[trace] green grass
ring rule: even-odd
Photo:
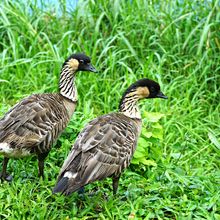
[[[220,149],[219,145],[220,133],[220,64],[220,5],[218,0],[214,1],[170,1],[119,0],[111,1],[79,1],[77,10],[66,13],[65,3],[61,3],[61,10],[58,14],[57,9],[48,8],[43,11],[32,2],[12,1],[3,0],[0,4],[0,112],[2,117],[6,111],[22,98],[34,93],[53,92],[57,91],[60,68],[64,59],[73,52],[82,51],[91,56],[93,64],[100,70],[100,74],[79,73],[76,80],[79,96],[79,105],[68,127],[62,135],[46,160],[46,181],[37,180],[37,162],[35,158],[27,158],[20,160],[11,160],[8,169],[15,176],[12,184],[0,183],[0,219],[168,219],[220,219]],[[120,98],[125,89],[133,82],[145,76],[161,83],[162,91],[170,98],[166,100],[146,100],[140,103],[141,111],[160,112],[166,115],[160,122],[164,130],[164,139],[157,144],[148,144],[148,160],[155,162],[157,166],[132,165],[124,172],[120,181],[119,192],[115,199],[112,195],[110,179],[89,185],[86,189],[86,195],[83,199],[75,193],[70,198],[52,194],[51,190],[55,183],[58,172],[78,133],[88,121],[99,115],[117,110]],[[89,193],[98,191],[90,198]]]

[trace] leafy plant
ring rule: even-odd
[[[148,166],[157,166],[157,163],[153,160],[149,158],[149,150],[150,148],[154,148],[159,142],[163,140],[163,128],[159,122],[161,118],[163,118],[165,115],[161,113],[155,112],[147,112],[145,111],[143,115],[144,120],[143,121],[141,137],[140,137],[138,142],[138,146],[131,162],[133,164],[142,164]]]

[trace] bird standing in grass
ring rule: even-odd
[[[119,107],[119,112],[107,114],[97,118],[88,123],[86,126],[81,132],[75,142],[72,149],[64,163],[59,174],[57,183],[53,190],[54,193],[60,192],[65,195],[68,195],[78,190],[82,187],[97,180],[101,180],[107,177],[112,177],[113,183],[113,194],[116,194],[118,187],[119,180],[122,170],[128,167],[137,146],[137,141],[141,131],[141,117],[137,103],[139,100],[147,98],[159,98],[168,99],[160,90],[159,84],[154,81],[147,79],[141,79],[133,84],[127,89],[122,98]]]
[[[9,181],[13,178],[6,173],[7,165],[10,158],[17,158],[27,156],[34,154],[38,157],[39,176],[44,177],[44,161],[50,150],[53,144],[67,125],[73,113],[74,113],[78,98],[77,95],[77,91],[74,82],[76,71],[85,71],[96,72],[96,69],[91,65],[90,58],[83,54],[72,54],[64,63],[61,71],[59,83],[59,93],[49,94],[35,94],[24,99],[14,106],[0,121],[0,154],[3,154],[4,158],[0,178]]]

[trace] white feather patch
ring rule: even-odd
[[[10,147],[10,144],[6,143],[7,142],[4,142],[0,143],[0,154],[3,154],[4,156],[11,157],[19,158],[22,157],[29,156],[31,153],[25,149],[15,149]]]
[[[64,176],[65,177],[66,177],[70,179],[71,178],[75,178],[77,175],[77,173],[72,174],[74,173],[71,172],[69,171],[65,173]]]
[[[9,153],[9,155],[12,151],[12,149],[11,149],[9,144],[5,142],[1,143],[0,144],[0,152],[3,153]]]

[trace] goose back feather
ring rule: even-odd
[[[90,122],[79,135],[73,147],[73,148],[62,167],[58,178],[58,182],[64,177],[70,177],[68,183],[61,192],[67,195],[81,188],[81,187],[97,180],[101,180],[112,175],[119,175],[123,169],[127,168],[134,152],[136,148],[138,136],[140,135],[141,125],[141,120],[138,119],[134,120],[120,113],[109,113],[111,114],[104,115]],[[63,181],[56,187],[59,189]],[[54,191],[56,191],[55,187]]]

